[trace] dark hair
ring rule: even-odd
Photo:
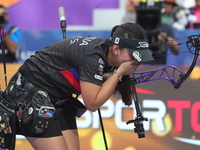
[[[4,6],[2,4],[1,6],[0,4],[0,8],[8,9]]]
[[[125,24],[118,25],[114,27],[113,28],[111,32],[111,33],[110,37],[115,36],[123,37],[129,39],[145,40],[143,39],[147,40],[147,36],[143,28],[139,25],[135,23],[129,22],[127,23],[123,23]]]
[[[143,28],[137,24],[129,22],[127,23],[123,23],[125,24],[118,25],[114,27],[113,28],[110,36],[116,36],[123,37],[128,39],[147,40],[147,36]],[[124,75],[122,81],[118,83],[117,88],[122,97],[122,100],[126,106],[127,104],[128,106],[132,104],[132,99],[133,93],[132,88],[134,83],[133,79],[130,78],[129,75]]]

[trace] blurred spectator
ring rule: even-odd
[[[173,29],[171,26],[165,23],[161,23],[161,29],[160,33],[154,36],[155,40],[150,37],[149,36],[150,49],[155,60],[155,61],[151,63],[152,65],[155,64],[165,65],[166,63],[167,55],[166,57],[168,48],[170,49],[172,53],[176,55],[179,54],[179,47],[177,44],[179,43],[175,40],[173,40],[175,37]],[[135,6],[138,6],[139,0],[126,0],[126,5],[125,10],[126,8],[126,13],[123,19],[123,23],[126,22],[132,22],[130,21],[136,22],[137,12],[137,7]],[[157,44],[156,43],[159,43],[159,45]],[[173,46],[176,45],[178,46]],[[154,45],[156,44],[156,46]],[[171,16],[170,17],[171,19]]]
[[[173,30],[171,26],[165,23],[162,23],[161,26],[161,31],[157,36],[157,41],[151,45],[150,46],[150,50],[152,51],[152,55],[155,61],[150,64],[153,64],[166,65],[167,57],[167,50],[170,49],[172,53],[176,55],[179,54],[179,49],[178,42],[174,39],[175,37]]]
[[[0,25],[4,25],[5,27],[6,33],[4,37],[5,49],[5,55],[4,57],[1,49],[0,50],[0,63],[4,62],[3,61],[3,57],[6,59],[4,60],[8,63],[14,63],[18,61],[19,60],[20,52],[21,33],[21,30],[16,26],[11,25],[11,23],[9,21],[9,16],[7,8],[2,5],[0,5]],[[2,34],[1,36],[3,36]]]
[[[189,11],[190,15],[188,15],[189,24],[188,28],[192,29],[196,28],[200,28],[200,0],[195,0],[195,6],[194,6],[190,8],[189,7]]]
[[[131,21],[136,22],[136,7],[139,1],[140,0],[126,0],[125,11],[125,15],[122,20],[122,23],[129,22]]]
[[[164,7],[164,12],[162,14],[162,22],[168,24],[168,25],[172,25],[173,28],[179,30],[184,30],[186,27],[188,23],[187,10],[184,8],[180,6],[178,6],[175,0],[164,0],[163,9]]]

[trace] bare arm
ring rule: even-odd
[[[136,12],[136,6],[138,2],[138,0],[127,0],[126,3],[126,11],[132,12]]]
[[[5,43],[7,47],[10,51],[13,55],[16,51],[18,46],[18,44],[11,39],[7,33],[4,38],[5,39]]]
[[[174,38],[168,37],[168,40],[167,45],[171,47],[170,48],[172,52],[173,53],[177,55],[178,54],[179,54],[180,47],[179,49],[178,42],[175,40],[172,39]],[[176,46],[175,47],[175,45],[176,45]]]
[[[118,83],[119,79],[116,74],[114,74],[110,77],[100,86],[84,81],[80,81],[80,83],[82,94],[83,99],[86,106],[88,110],[93,111],[95,111],[101,106],[109,99],[116,87]],[[137,64],[134,64],[134,61],[129,61],[131,62],[126,62],[121,65],[117,70],[118,73],[122,75],[127,75],[134,72],[136,70],[137,66]]]

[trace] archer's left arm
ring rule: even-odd
[[[12,54],[14,54],[16,52],[18,45],[18,43],[17,43],[12,40],[8,34],[6,34],[4,38],[5,38],[5,41],[6,45]]]
[[[10,51],[12,54],[16,53],[16,52],[21,41],[22,36],[22,32],[18,27],[14,27],[10,32],[6,33],[6,34],[4,38],[6,46]]]

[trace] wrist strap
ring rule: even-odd
[[[117,76],[118,77],[120,82],[121,82],[123,77],[121,77],[123,76],[116,71],[115,69],[114,72]]]

